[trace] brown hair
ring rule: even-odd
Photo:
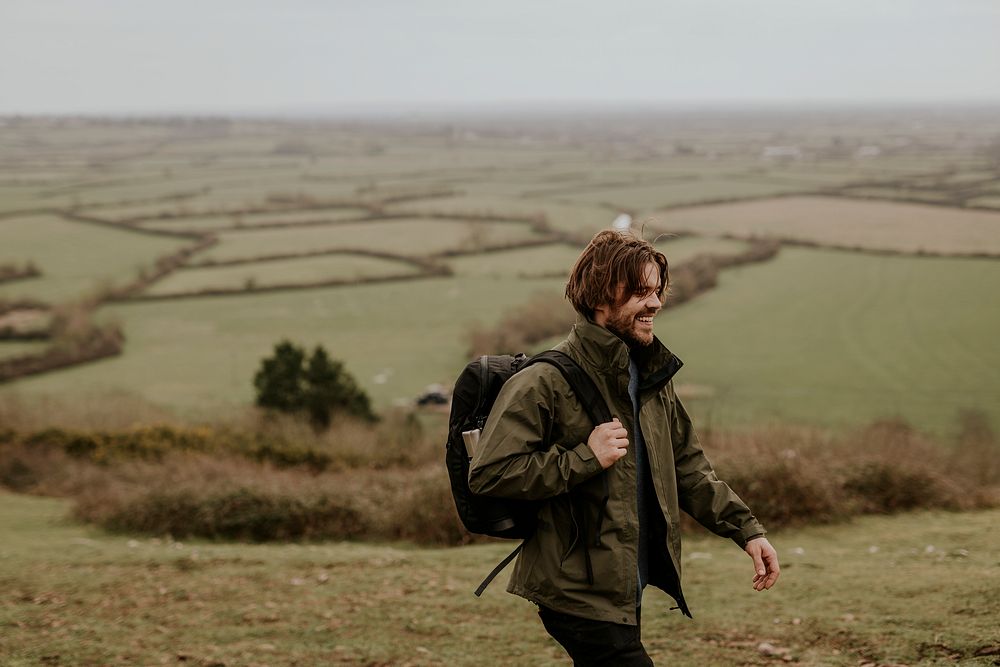
[[[659,269],[660,288],[657,295],[662,300],[669,283],[667,257],[650,243],[627,232],[604,230],[595,235],[574,265],[564,294],[576,311],[589,319],[593,319],[596,307],[607,305],[616,307],[633,295],[647,294],[647,287],[643,283],[644,268],[649,263],[654,263]]]

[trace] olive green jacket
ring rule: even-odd
[[[587,441],[594,426],[559,371],[548,364],[533,364],[515,375],[503,385],[486,424],[470,468],[469,484],[473,492],[493,496],[541,501],[536,532],[524,542],[507,591],[561,612],[586,618],[635,625],[638,594],[638,526],[635,448],[603,472]],[[765,533],[751,512],[729,486],[718,479],[700,445],[689,418],[674,391],[671,379],[682,363],[656,339],[640,366],[640,420],[649,460],[652,483],[661,513],[651,520],[650,582],[675,598],[681,611],[690,617],[680,586],[681,554],[679,523],[681,508],[711,531],[744,546],[747,540]],[[632,436],[635,430],[633,405],[628,393],[629,351],[624,342],[608,330],[580,317],[567,339],[554,348],[571,356],[592,377],[610,409]],[[600,525],[599,543],[585,534]],[[592,565],[593,584],[588,583],[586,558]],[[605,487],[610,499],[604,506]]]

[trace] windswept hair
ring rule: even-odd
[[[662,302],[669,283],[667,257],[650,243],[628,232],[605,230],[595,235],[574,265],[566,288],[565,295],[577,312],[592,320],[597,306],[608,306],[617,307],[633,295],[640,296],[648,293],[643,281],[643,270],[649,262],[655,264],[659,270],[660,288],[657,295]]]

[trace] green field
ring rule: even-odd
[[[733,234],[741,237],[770,236],[838,246],[907,252],[972,253],[1000,254],[1000,213],[952,209],[936,206],[812,197],[788,197],[667,211],[657,215],[658,224],[666,229],[707,234]]]
[[[537,292],[562,292],[563,279],[500,281],[487,277],[468,276],[460,279],[442,278],[242,296],[196,298],[103,307],[97,315],[123,322],[129,348],[127,355],[23,380],[2,387],[3,393],[53,393],[73,399],[99,392],[130,391],[167,406],[211,418],[213,407],[252,401],[252,377],[260,362],[280,339],[287,338],[309,346],[323,344],[333,357],[346,359],[346,365],[382,408],[399,399],[410,400],[432,382],[450,382],[466,361],[464,336],[472,322],[492,323],[507,309],[519,304]],[[388,373],[389,383],[375,384],[375,376]]]
[[[15,357],[22,355],[39,353],[48,347],[47,343],[43,341],[5,341],[0,343],[0,359]]]
[[[424,255],[453,250],[471,250],[486,244],[502,244],[540,237],[524,224],[514,223],[494,223],[414,218],[410,219],[361,222],[315,227],[237,231],[219,233],[220,244],[200,256],[217,260],[254,257],[270,254],[300,252],[326,248],[357,248],[411,255]]]
[[[370,213],[367,209],[357,208],[338,208],[331,209],[308,210],[284,212],[278,211],[250,214],[233,214],[221,216],[205,215],[191,215],[163,220],[155,218],[145,219],[140,223],[143,228],[173,231],[177,230],[207,232],[242,227],[252,228],[258,226],[290,225],[317,222],[336,221],[364,217]],[[108,214],[102,210],[101,215]]]
[[[323,543],[276,545],[224,544],[115,536],[66,522],[66,502],[2,494],[0,498],[0,591],[0,662],[11,667],[45,664],[342,665],[370,664],[453,665],[564,665],[567,658],[544,632],[531,604],[503,592],[504,575],[478,600],[471,593],[481,578],[509,549],[506,543],[446,549],[418,549],[402,544]],[[684,586],[695,620],[682,618],[665,595],[653,589],[644,597],[643,642],[658,664],[715,667],[776,664],[785,653],[797,664],[843,666],[865,664],[992,665],[1000,646],[1000,580],[996,577],[1000,511],[960,514],[930,513],[858,520],[847,525],[788,530],[771,536],[783,562],[778,586],[764,594],[752,591],[750,561],[730,542],[703,535],[685,538]],[[776,658],[761,653],[764,642],[775,648]]]
[[[959,409],[978,409],[1000,427],[1000,393],[997,382],[1000,301],[992,286],[1000,284],[1000,263],[990,260],[875,257],[842,252],[784,248],[772,262],[724,271],[718,288],[692,302],[664,312],[657,320],[657,333],[686,363],[676,382],[699,388],[690,406],[702,426],[734,426],[777,420],[845,427],[883,417],[900,416],[923,428],[947,434]],[[225,298],[219,297],[106,307],[99,314],[124,322],[129,348],[126,356],[9,384],[3,391],[70,395],[100,391],[127,391],[185,410],[250,401],[252,372],[276,340],[287,337],[309,345],[320,343],[346,363],[381,406],[416,396],[428,383],[449,381],[467,361],[464,336],[472,322],[488,323],[537,292],[562,293],[563,279],[515,279],[504,273],[466,271],[456,279],[439,278],[399,283]],[[375,377],[388,372],[389,382],[376,384]],[[558,250],[557,246],[517,253]],[[401,339],[400,330],[413,334]]]
[[[674,381],[706,387],[712,395],[693,404],[703,424],[726,425],[785,420],[832,425],[867,422],[882,417],[901,417],[921,427],[947,433],[958,410],[975,408],[988,414],[995,429],[1000,426],[1000,387],[996,370],[1000,365],[1000,262],[985,260],[864,256],[845,252],[784,248],[774,261],[723,271],[720,286],[703,297],[659,316],[655,331],[687,364]]]
[[[151,265],[157,257],[168,254],[192,242],[141,234],[65,220],[52,216],[21,216],[0,221],[0,263],[34,261],[42,273],[41,277],[0,285],[0,298],[30,297],[49,302],[71,300],[92,292],[105,284],[117,284],[132,281],[140,269]]]
[[[282,338],[325,346],[351,370],[380,407],[410,400],[429,383],[450,381],[466,361],[467,333],[475,323],[492,324],[539,292],[562,293],[564,276],[587,238],[627,209],[649,236],[690,228],[705,236],[670,240],[661,245],[675,267],[699,253],[736,254],[747,246],[720,234],[777,235],[802,241],[908,252],[999,252],[999,214],[962,208],[993,201],[1000,190],[1000,165],[989,147],[1000,125],[988,114],[913,113],[890,118],[876,114],[706,116],[593,120],[463,121],[455,126],[315,123],[180,119],[134,124],[18,118],[0,128],[0,263],[36,262],[44,276],[0,285],[0,300],[28,297],[55,303],[90,296],[106,285],[127,283],[155,260],[197,242],[70,220],[70,212],[111,220],[143,218],[143,227],[218,235],[219,242],[148,288],[151,296],[198,289],[293,284],[412,271],[411,265],[363,257],[303,257],[208,269],[200,263],[353,247],[419,257],[456,250],[472,254],[442,260],[456,275],[396,283],[100,306],[95,319],[120,322],[127,336],[123,356],[5,384],[0,393],[71,399],[124,391],[171,409],[204,413],[251,400],[251,379],[260,359]],[[938,433],[947,432],[958,409],[982,409],[1000,427],[1000,359],[996,356],[998,263],[984,260],[937,260],[784,249],[769,263],[722,271],[717,288],[662,316],[659,333],[688,363],[681,375],[701,424],[738,425],[779,419],[841,427],[897,415]],[[572,236],[567,243],[479,253],[479,249],[543,238],[524,222],[476,222],[479,214],[513,218],[541,215],[554,230]],[[361,202],[402,218],[340,223],[364,208],[315,208],[326,202]],[[893,200],[911,195],[951,205],[927,207]],[[769,158],[775,146],[796,148],[795,159]],[[0,356],[39,349],[0,342]],[[255,230],[261,224],[331,223]],[[867,192],[886,201],[851,200]]]
[[[264,287],[276,285],[293,285],[336,280],[351,280],[390,276],[417,275],[420,271],[414,265],[382,258],[338,254],[318,257],[269,261],[210,268],[192,268],[178,271],[152,286],[146,293],[152,295],[172,294],[210,289],[240,290],[250,284],[256,287]]]
[[[476,275],[511,278],[545,275],[569,275],[570,270],[580,253],[581,248],[573,245],[555,244],[532,248],[518,249],[452,258],[446,262],[458,276]],[[745,242],[724,239],[693,237],[683,237],[659,241],[658,246],[667,256],[671,265],[677,265],[703,253],[734,254],[746,248]]]
[[[595,203],[608,202],[627,209],[647,211],[673,205],[690,204],[708,201],[775,195],[809,189],[806,185],[753,182],[754,181],[732,180],[697,180],[637,187],[627,187],[593,190],[561,196],[562,199],[576,202]]]

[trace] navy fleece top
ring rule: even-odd
[[[633,405],[634,431],[632,438],[635,453],[636,467],[636,500],[639,525],[638,554],[638,571],[637,606],[641,604],[643,590],[649,579],[649,561],[648,557],[649,539],[649,518],[648,511],[652,490],[649,483],[649,464],[647,451],[639,421],[639,371],[636,362],[630,358],[629,371],[630,375],[628,390]]]

